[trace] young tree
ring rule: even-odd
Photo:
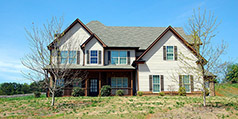
[[[181,71],[188,73],[188,72],[199,75],[197,77],[193,79],[194,83],[198,83],[202,86],[203,106],[206,106],[206,81],[211,80],[212,80],[223,71],[227,63],[221,61],[221,57],[224,53],[227,46],[223,41],[221,42],[214,38],[217,34],[217,28],[220,23],[221,22],[217,23],[217,19],[211,11],[209,11],[208,15],[205,9],[203,13],[200,12],[200,7],[198,10],[194,10],[192,17],[188,19],[187,28],[188,35],[187,39],[191,40],[192,47],[196,50],[195,55],[197,56],[195,59],[188,57],[180,51],[180,56],[179,60],[183,65],[181,66],[188,67]],[[188,62],[195,62],[199,65],[192,65]]]
[[[23,75],[28,79],[35,82],[44,81],[43,88],[47,88],[51,94],[52,100],[51,105],[53,106],[55,102],[55,92],[72,84],[74,78],[76,78],[80,81],[84,80],[87,75],[87,71],[73,70],[71,66],[76,62],[77,51],[81,50],[80,49],[79,44],[80,40],[74,40],[77,42],[72,42],[70,41],[66,43],[59,38],[65,35],[61,31],[63,24],[63,18],[52,17],[52,20],[46,24],[43,24],[43,28],[39,28],[34,26],[30,29],[26,29],[27,36],[30,42],[30,46],[31,52],[21,59],[22,64],[29,69],[29,72],[25,73],[23,71]],[[63,80],[60,79],[70,79],[72,80],[64,80],[63,85],[59,85],[59,82]],[[52,42],[55,43],[52,48],[46,47]]]
[[[227,66],[226,79],[226,81],[230,81],[232,83],[238,83],[238,64],[231,64]]]

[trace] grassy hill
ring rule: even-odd
[[[234,97],[238,97],[238,83],[234,84],[227,83],[223,84],[216,84],[215,88],[216,94],[217,96],[221,96]]]

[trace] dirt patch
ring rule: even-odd
[[[193,118],[198,119],[202,118],[209,119],[214,119],[226,117],[231,117],[232,115],[223,108],[219,107],[205,107],[194,105],[187,105],[183,107],[178,109],[174,109],[169,111],[163,112],[158,112],[154,114],[148,116],[147,118],[151,119],[155,119],[160,118],[165,119],[171,118],[175,119],[186,118]]]

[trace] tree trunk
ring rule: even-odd
[[[52,96],[52,101],[51,106],[54,106],[55,100],[55,96],[53,91]]]
[[[206,107],[206,95],[205,84],[205,80],[203,83],[203,106]]]

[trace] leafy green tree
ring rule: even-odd
[[[232,65],[228,65],[227,68],[226,80],[231,82],[234,83],[238,83],[238,64],[230,64]]]

